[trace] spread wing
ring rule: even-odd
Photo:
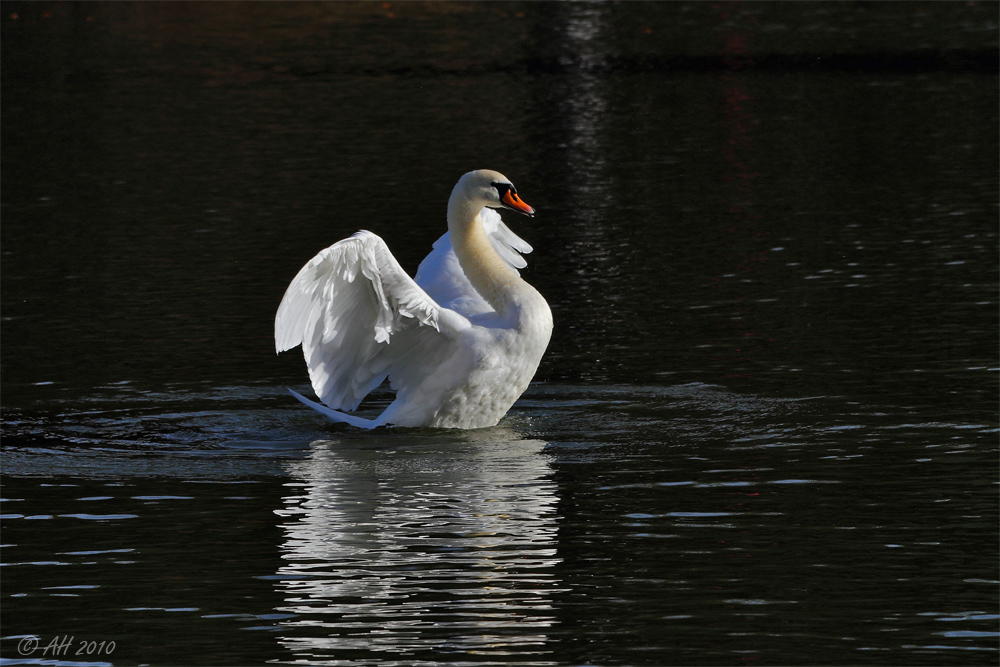
[[[469,325],[467,319],[444,309],[401,268],[382,239],[371,232],[361,231],[320,252],[301,269],[289,286],[278,309],[275,321],[275,350],[282,352],[301,344],[313,387],[322,402],[335,409],[354,411],[365,396],[391,375],[395,389],[405,391],[422,376],[411,365],[430,363],[447,356],[449,348],[455,344],[451,334]]]
[[[452,247],[449,233],[445,233],[434,243],[432,252],[420,263],[415,279],[417,284],[441,306],[455,311],[466,317],[493,311],[492,307],[481,297],[469,281],[461,267]],[[509,229],[495,210],[485,207],[481,213],[483,225],[491,244],[498,254],[515,271],[528,265],[520,253],[531,253],[532,247]]]

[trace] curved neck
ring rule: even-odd
[[[448,209],[448,225],[452,246],[462,268],[472,285],[497,313],[505,315],[514,303],[516,295],[526,284],[497,254],[487,236],[480,216],[483,206],[475,204],[464,197],[451,196]]]

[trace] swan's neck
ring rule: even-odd
[[[486,234],[480,215],[483,207],[453,196],[448,209],[448,223],[452,246],[462,268],[472,285],[497,313],[505,315],[523,303],[526,292],[534,293],[533,289],[512,270],[495,251]]]

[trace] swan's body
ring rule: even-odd
[[[496,171],[482,170],[466,173],[454,188],[448,203],[448,229],[420,265],[415,280],[404,272],[381,238],[364,230],[325,249],[303,267],[287,289],[275,319],[275,340],[278,353],[301,344],[314,390],[326,407],[292,392],[296,397],[331,421],[367,428],[388,425],[415,427],[476,428],[496,425],[527,387],[549,342],[552,326],[551,312],[544,298],[519,276],[517,269],[527,265],[519,253],[531,252],[531,247],[508,229],[493,208],[504,206],[531,216],[535,211],[519,199],[511,182]],[[369,420],[341,412],[351,411],[388,376],[397,398],[376,418]]]

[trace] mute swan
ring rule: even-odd
[[[547,301],[516,271],[527,265],[521,255],[533,249],[507,228],[493,208],[504,207],[532,217],[534,209],[522,201],[512,183],[497,171],[477,170],[462,175],[448,201],[448,231],[434,243],[432,252],[420,263],[415,279],[408,277],[380,237],[364,230],[321,251],[300,270],[287,289],[275,317],[275,340],[277,353],[302,345],[313,388],[327,408],[289,390],[296,398],[331,421],[368,429],[384,425],[470,429],[496,425],[527,387],[548,344],[553,326]],[[365,419],[341,411],[353,411],[388,376],[396,398],[376,419]]]

